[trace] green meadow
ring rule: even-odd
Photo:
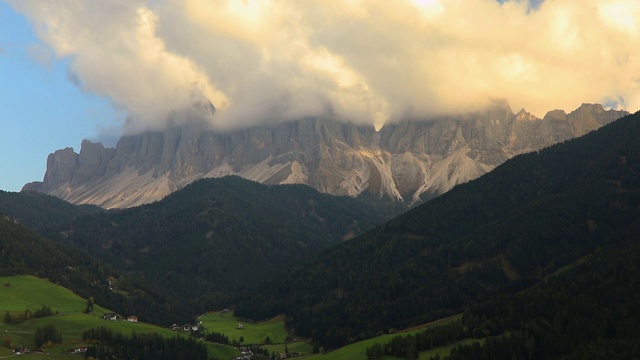
[[[264,322],[246,322],[234,316],[233,311],[225,312],[209,313],[197,318],[209,332],[214,332],[221,333],[227,336],[230,341],[243,339],[242,344],[263,344],[268,336],[272,343],[283,343],[287,340],[288,333],[284,325],[284,316],[279,316]],[[239,328],[239,324],[242,324],[242,328]]]
[[[11,349],[6,346],[10,343],[13,348],[18,347],[35,348],[34,334],[37,329],[51,324],[62,333],[62,344],[44,350],[52,355],[32,353],[21,355],[21,359],[50,359],[54,357],[58,359],[78,359],[82,356],[65,354],[68,349],[83,345],[82,336],[84,331],[94,327],[103,326],[124,334],[139,333],[157,333],[165,337],[182,336],[186,335],[161,327],[143,322],[133,323],[122,320],[112,321],[102,319],[103,314],[111,311],[95,304],[93,313],[87,315],[83,312],[86,307],[86,300],[79,297],[69,290],[45,280],[32,276],[0,277],[0,357],[12,355]],[[16,316],[23,313],[27,310],[34,311],[40,308],[44,305],[49,306],[55,315],[27,320],[17,323],[3,323],[7,311],[12,315]],[[230,347],[212,343],[206,343],[209,357],[224,359],[232,358],[240,352]],[[120,314],[126,316],[132,314]]]
[[[85,314],[86,301],[65,288],[34,276],[0,277],[0,358],[12,355],[11,349],[5,346],[10,343],[12,347],[24,347],[33,349],[35,345],[33,335],[36,329],[51,324],[62,333],[63,343],[44,350],[50,354],[33,353],[21,355],[21,359],[30,360],[49,359],[54,358],[62,360],[81,359],[81,355],[66,354],[67,350],[83,345],[82,333],[86,330],[100,325],[124,334],[137,333],[157,333],[165,337],[182,336],[186,335],[164,328],[142,322],[132,323],[121,320],[117,321],[109,321],[101,319],[103,314],[111,311],[95,304],[93,314]],[[384,344],[390,341],[393,337],[411,335],[423,331],[426,327],[440,325],[459,319],[461,315],[448,318],[405,331],[381,336],[349,345],[327,353],[312,354],[313,346],[303,340],[291,339],[284,325],[285,316],[279,316],[265,322],[249,322],[234,316],[233,311],[206,314],[198,318],[208,332],[217,332],[226,335],[230,341],[243,339],[242,344],[263,344],[268,336],[273,345],[264,346],[271,352],[285,353],[285,348],[290,352],[297,352],[309,359],[328,360],[349,360],[366,359],[366,349],[377,343]],[[4,323],[4,317],[7,311],[16,316],[28,310],[33,312],[44,305],[49,306],[55,315],[41,318],[36,318],[13,324]],[[238,355],[238,351],[229,346],[207,343],[208,352],[210,357],[222,359],[230,359]],[[424,360],[437,354],[441,356],[448,355],[452,347],[458,344],[448,346],[420,353],[420,359]],[[133,314],[120,314],[125,316]]]
[[[46,280],[32,276],[22,275],[23,276],[0,277],[0,310],[3,316],[0,321],[3,321],[5,312],[18,313],[28,310],[34,310],[40,308],[44,305],[50,306],[53,312],[59,312],[63,313],[74,312],[82,312],[86,306],[86,300],[79,297],[69,290]],[[94,305],[94,312],[101,314],[108,311],[100,306]]]
[[[293,339],[287,339],[289,336],[284,323],[285,319],[284,316],[277,316],[267,321],[259,322],[248,322],[234,316],[233,311],[225,312],[208,313],[197,319],[202,323],[208,332],[214,332],[221,333],[228,337],[230,341],[243,339],[242,344],[264,344],[267,337],[271,340],[272,345],[262,345],[270,352],[285,354],[285,348],[290,352],[297,352],[301,354],[311,354],[313,349],[312,345],[304,341]],[[239,328],[239,324],[242,324],[242,329]]]
[[[264,344],[264,340],[269,337],[273,344],[264,347],[270,352],[285,353],[285,347],[290,352],[297,352],[305,355],[305,359],[330,360],[349,360],[366,359],[366,349],[376,344],[384,344],[388,342],[394,337],[412,335],[419,333],[432,326],[444,325],[459,319],[463,315],[456,315],[404,331],[385,335],[355,343],[333,351],[325,353],[312,354],[313,346],[309,343],[295,339],[286,342],[288,334],[284,325],[284,316],[279,316],[264,322],[247,322],[234,316],[233,311],[221,313],[211,313],[201,316],[199,319],[208,331],[221,333],[227,336],[230,341],[244,339],[243,344]],[[427,359],[438,354],[442,357],[449,354],[453,346],[473,341],[469,340],[420,353],[420,359]],[[393,357],[386,357],[386,359],[396,359]],[[241,322],[242,329],[238,328]]]

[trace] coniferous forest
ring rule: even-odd
[[[201,312],[230,306],[233,295],[262,281],[328,247],[343,242],[384,221],[388,215],[377,211],[373,207],[355,199],[322,194],[307,186],[298,185],[282,186],[267,186],[237,177],[227,177],[218,179],[203,179],[192,184],[158,202],[134,208],[78,217],[47,233],[49,238],[81,250],[121,269],[144,277],[150,285],[173,296]]]

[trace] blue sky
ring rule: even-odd
[[[571,111],[584,102],[599,103],[636,112],[640,106],[640,1],[636,0],[472,0],[335,0],[305,1],[256,0],[122,0],[94,1],[0,0],[0,190],[17,191],[27,182],[42,180],[48,154],[69,146],[78,151],[83,138],[113,146],[120,134],[164,129],[171,115],[190,108],[195,100],[212,102],[218,110],[214,118],[208,118],[212,129],[221,131],[310,116],[329,115],[359,124],[379,124],[403,120],[408,115],[419,120],[439,115],[476,110],[497,98],[507,99],[515,112],[523,108],[540,117],[553,108]]]
[[[109,99],[93,95],[80,89],[68,80],[68,72],[69,59],[55,59],[53,54],[43,46],[33,32],[31,25],[22,15],[18,14],[7,4],[0,2],[0,110],[0,189],[7,191],[19,191],[25,183],[42,179],[46,169],[46,160],[49,153],[61,148],[72,147],[78,152],[82,139],[97,139],[100,127],[110,127],[125,115],[117,111],[111,105]],[[44,52],[43,59],[38,58],[34,49],[39,49]]]

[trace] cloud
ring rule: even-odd
[[[515,109],[525,107],[540,117],[553,108],[573,109],[583,102],[601,102],[635,111],[640,108],[640,56],[640,4],[635,0],[496,1],[492,0],[333,0],[301,1],[237,0],[125,0],[93,2],[62,0],[50,3],[32,0],[14,0],[10,3],[31,20],[43,42],[52,48],[58,57],[71,56],[71,73],[84,90],[109,97],[114,105],[129,112],[129,132],[163,128],[171,115],[206,97],[218,108],[215,118],[207,120],[220,130],[316,115],[329,115],[357,123],[378,123],[409,118],[424,119],[439,115],[476,109],[496,98],[507,98]]]
[[[114,105],[126,109],[132,120],[127,129],[132,132],[163,127],[172,112],[178,111],[203,97],[215,102],[219,107],[224,108],[226,97],[212,85],[207,74],[195,63],[186,57],[167,51],[164,40],[156,36],[157,16],[153,11],[145,6],[145,1],[122,0],[105,2],[91,2],[63,0],[52,3],[45,3],[38,1],[20,1],[12,4],[26,14],[36,26],[39,37],[54,50],[58,57],[72,57],[69,78],[85,90],[110,98]]]

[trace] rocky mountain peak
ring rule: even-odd
[[[73,148],[68,147],[63,149],[55,151],[54,153],[49,155],[47,159],[47,171],[45,174],[43,182],[43,190],[54,189],[64,186],[70,182],[75,172],[79,166],[79,155],[75,153]]]
[[[606,111],[602,104],[595,104],[583,103],[580,107],[567,115],[567,120],[571,125],[576,136],[580,136],[601,126],[611,122],[618,118],[616,115],[621,111],[612,110]]]
[[[543,121],[566,121],[567,119],[567,115],[565,111],[557,109],[558,110],[554,110],[547,112],[543,118]]]
[[[523,108],[515,115],[515,119],[518,121],[535,121],[540,120],[540,119],[526,111],[525,108]]]
[[[600,105],[586,104],[568,114],[561,110],[551,111],[541,120],[522,109],[515,115],[505,101],[497,100],[485,110],[456,116],[446,116],[422,122],[404,122],[385,125],[377,133],[373,126],[360,126],[326,118],[311,117],[291,122],[220,133],[211,131],[203,122],[191,121],[170,126],[166,130],[121,137],[115,148],[105,148],[102,144],[84,141],[77,155],[71,147],[49,154],[44,182],[27,184],[24,189],[43,191],[77,204],[90,203],[109,208],[135,206],[157,200],[199,178],[237,175],[266,184],[303,183],[329,194],[355,196],[365,191],[411,203],[420,200],[422,195],[443,193],[457,184],[477,178],[513,156],[545,147],[595,129],[626,114],[622,111],[606,110]]]

